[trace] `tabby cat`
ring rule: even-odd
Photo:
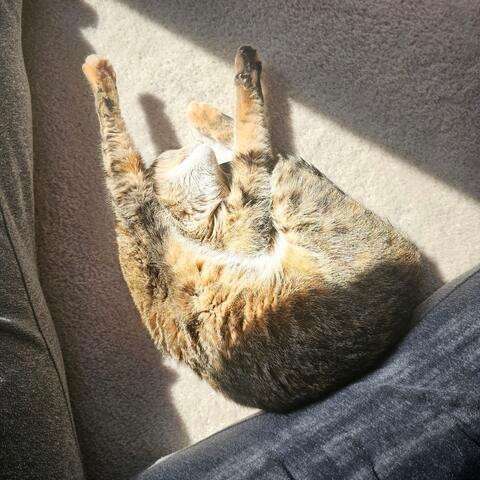
[[[100,125],[106,181],[114,209],[120,264],[135,304],[158,349],[189,365],[198,375],[227,396],[244,405],[284,412],[305,404],[349,382],[375,365],[408,329],[418,287],[419,251],[390,225],[343,193],[313,166],[295,155],[274,154],[266,121],[260,77],[262,68],[255,49],[245,46],[238,49],[235,59],[235,85],[236,103],[234,120],[205,103],[191,103],[187,118],[207,140],[193,147],[165,152],[147,168],[126,130],[120,111],[115,72],[107,59],[93,54],[86,58],[83,69],[93,91]],[[215,153],[221,148],[233,152],[229,168],[219,164]]]

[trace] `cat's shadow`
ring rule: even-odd
[[[150,93],[144,93],[139,95],[139,101],[145,115],[146,122],[148,127],[151,140],[155,147],[156,155],[158,155],[167,150],[180,148],[180,142],[170,121],[164,112],[164,102],[156,96]]]
[[[296,148],[294,138],[293,123],[291,117],[291,109],[287,87],[287,82],[282,72],[273,65],[267,65],[264,69],[262,75],[262,83],[265,96],[265,102],[272,143],[276,152],[287,152],[296,153]]]

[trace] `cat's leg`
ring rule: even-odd
[[[235,82],[236,98],[235,121],[215,108],[205,103],[191,102],[187,114],[190,123],[204,136],[213,141],[212,147],[218,159],[224,155],[217,148],[233,149],[228,186],[228,193],[215,215],[211,217],[209,243],[221,249],[244,253],[255,253],[271,246],[273,233],[270,211],[271,200],[270,195],[270,173],[273,162],[269,135],[266,125],[262,91],[260,81],[261,66],[255,50],[250,47],[241,47],[237,52],[235,60]]]
[[[233,158],[233,119],[224,114],[214,107],[204,102],[191,102],[187,110],[187,117],[190,123],[202,136],[206,142],[211,146],[215,153],[216,159],[219,164],[231,162]]]
[[[238,48],[235,58],[235,89],[236,97],[234,135],[234,150],[237,155],[271,155],[270,134],[267,127],[266,120],[263,94],[260,80],[262,65],[258,58],[256,50],[248,46]]]
[[[240,47],[235,58],[235,91],[236,99],[234,123],[234,136],[233,143],[234,157],[231,164],[230,191],[224,202],[224,214],[221,226],[224,248],[243,253],[254,253],[271,247],[274,233],[270,214],[271,203],[270,177],[273,161],[269,132],[266,126],[265,112],[260,81],[261,64],[254,49],[250,47]]]
[[[154,289],[165,289],[168,282],[168,272],[163,269],[153,281],[151,272],[158,259],[154,258],[154,251],[147,247],[152,244],[151,238],[154,233],[156,239],[155,250],[160,251],[164,242],[164,235],[167,231],[165,215],[155,195],[151,172],[147,170],[128,133],[121,115],[114,71],[107,58],[96,55],[89,55],[82,68],[94,94],[101,135],[103,160],[107,187],[110,193],[115,216],[120,262],[125,278],[133,298],[143,318],[152,302]]]
[[[271,154],[270,135],[266,124],[263,94],[260,81],[262,67],[255,50],[247,45],[238,49],[235,59],[235,91],[236,95],[235,126],[231,118],[212,106],[202,102],[191,102],[188,108],[187,115],[190,122],[201,134],[230,149],[234,149],[236,154],[247,154],[252,153]]]
[[[147,169],[128,132],[121,114],[114,70],[110,63],[106,58],[96,55],[90,55],[86,60],[82,68],[94,94],[101,135],[103,159],[107,186],[110,192],[116,218],[120,233],[130,234],[136,232],[142,224],[139,220],[139,214],[144,214],[142,221],[147,221],[149,216],[156,216],[149,221],[154,223],[165,216],[158,199],[170,191],[159,193],[155,191],[155,187],[164,186],[167,191],[167,185],[161,185],[160,180],[164,175],[185,167],[188,163],[186,151],[181,150],[170,152],[170,157],[162,161],[156,162],[163,167]]]
[[[207,103],[201,102],[191,102],[188,107],[187,112],[187,117],[191,125],[202,135],[222,145],[230,150],[233,150],[233,119]]]
[[[121,114],[116,83],[116,75],[109,61],[104,57],[97,55],[91,55],[86,58],[82,68],[94,94],[96,110],[99,121],[102,144],[102,154],[107,181],[107,185],[112,195],[114,203],[120,205],[116,200],[124,194],[126,189],[136,184],[145,177],[147,171],[140,155],[136,149],[128,132]]]
[[[89,82],[95,97],[95,103],[100,125],[103,157],[107,186],[110,192],[116,220],[116,228],[120,265],[126,282],[143,321],[159,348],[177,358],[182,358],[182,352],[188,350],[185,338],[176,322],[176,316],[181,306],[174,299],[176,292],[176,272],[172,272],[171,265],[178,258],[187,257],[186,249],[178,239],[182,236],[175,235],[167,213],[156,194],[152,170],[146,169],[127,131],[120,112],[118,95],[115,83],[115,74],[108,60],[100,56],[90,55],[86,60],[82,68]],[[181,311],[186,317],[189,311]],[[172,305],[177,305],[177,312]]]

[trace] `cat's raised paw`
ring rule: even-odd
[[[237,51],[235,58],[235,81],[247,87],[252,87],[256,86],[261,74],[262,66],[255,49],[249,46],[242,46]]]
[[[102,88],[107,90],[115,86],[116,76],[113,67],[107,58],[100,55],[92,54],[85,58],[84,64],[82,65],[82,69],[92,88],[95,90]]]
[[[202,135],[210,138],[228,148],[232,148],[233,136],[233,122],[231,118],[221,112],[216,108],[206,103],[192,101],[187,108],[187,117],[191,125]]]
[[[191,101],[187,108],[187,117],[190,123],[198,130],[202,133],[207,132],[211,128],[215,126],[222,114],[214,107],[204,102]]]

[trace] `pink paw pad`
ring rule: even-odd
[[[84,73],[90,81],[100,81],[103,79],[110,77],[115,81],[115,75],[112,67],[110,63],[106,57],[94,54],[90,54],[85,60],[84,64],[82,65],[82,69]]]

